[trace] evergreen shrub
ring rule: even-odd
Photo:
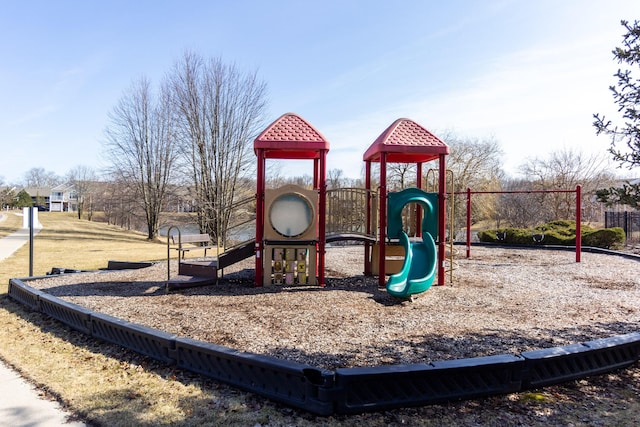
[[[576,230],[575,221],[569,220],[557,220],[532,228],[523,229],[521,228],[505,228],[486,230],[478,232],[478,237],[481,242],[499,243],[530,246],[543,245],[574,246],[576,241],[575,236]],[[604,229],[595,229],[589,226],[583,225],[581,231],[583,245],[610,249],[618,247],[625,243],[625,234],[622,228],[617,227]],[[536,236],[539,241],[534,240],[534,236]],[[503,239],[498,239],[499,235]]]

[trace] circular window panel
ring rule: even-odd
[[[279,196],[272,202],[269,213],[269,220],[273,229],[281,235],[288,238],[293,238],[304,234],[314,222],[314,213],[313,208],[309,200],[300,194],[292,193],[287,193]]]

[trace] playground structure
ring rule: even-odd
[[[379,288],[385,285],[387,240],[388,221],[387,216],[388,195],[387,188],[387,163],[416,163],[416,190],[422,193],[417,197],[411,197],[406,200],[401,199],[397,201],[402,208],[408,204],[419,201],[422,207],[433,206],[432,202],[427,202],[427,193],[422,191],[422,163],[437,159],[439,167],[439,181],[437,197],[437,213],[434,217],[431,209],[431,220],[437,222],[437,228],[430,227],[428,231],[435,242],[437,236],[437,258],[429,260],[409,254],[409,250],[420,248],[419,254],[427,255],[422,246],[415,246],[404,244],[406,257],[402,269],[402,276],[406,275],[408,281],[406,285],[394,288],[396,292],[402,287],[401,296],[407,296],[420,292],[417,290],[424,288],[427,272],[423,271],[424,277],[419,278],[415,265],[432,261],[437,261],[437,285],[444,285],[445,273],[445,251],[446,217],[445,213],[446,189],[446,165],[445,158],[449,151],[448,146],[425,128],[408,119],[398,119],[387,128],[373,143],[363,155],[366,166],[365,187],[371,189],[372,182],[371,177],[372,163],[376,162],[380,163],[379,192],[378,204],[379,202],[378,265]],[[422,237],[423,231],[417,221],[416,231],[417,237]],[[394,216],[390,223],[395,232],[398,218]],[[369,261],[369,246],[365,244],[365,259]],[[371,274],[371,264],[365,267],[365,274]],[[395,286],[397,280],[403,281],[397,276],[391,284]],[[419,208],[416,218],[421,218],[421,212]],[[368,218],[367,226],[370,231],[370,222]]]
[[[378,275],[378,286],[396,297],[405,298],[426,291],[434,282],[444,286],[446,272],[451,272],[449,282],[453,283],[454,221],[449,221],[449,235],[447,239],[446,218],[454,218],[454,197],[462,194],[467,196],[466,253],[469,258],[471,247],[471,197],[475,194],[538,193],[576,193],[576,262],[580,262],[581,246],[581,189],[578,185],[575,190],[481,191],[453,192],[453,171],[446,169],[445,159],[449,149],[447,145],[423,127],[408,119],[397,119],[373,142],[363,155],[366,167],[365,188],[341,188],[326,190],[327,155],[331,145],[320,132],[296,114],[286,113],[270,124],[254,141],[258,172],[255,199],[246,199],[234,205],[234,210],[248,210],[255,203],[255,238],[225,249],[213,261],[179,261],[179,276],[172,278],[168,271],[168,289],[214,283],[218,277],[217,271],[251,256],[255,256],[255,286],[276,285],[312,285],[325,286],[325,259],[326,245],[337,241],[364,241],[364,275]],[[270,159],[309,160],[313,162],[312,189],[291,185],[275,188],[266,188],[266,162]],[[398,193],[387,191],[387,164],[394,163],[416,163],[416,187],[410,187]],[[424,178],[422,164],[437,159],[439,168],[429,170]],[[372,163],[379,163],[379,178],[376,189],[372,177]]]
[[[268,126],[254,141],[254,148],[257,158],[256,221],[255,254],[255,286],[261,286],[272,283],[282,283],[283,279],[288,284],[318,284],[324,287],[324,258],[326,239],[325,227],[326,221],[326,159],[330,143],[311,125],[295,114],[285,114]],[[311,191],[301,187],[290,185],[277,189],[266,189],[266,159],[313,160],[313,181]]]
[[[325,255],[327,243],[339,241],[361,241],[365,244],[364,275],[379,275],[379,287],[384,287],[387,275],[391,276],[387,288],[394,296],[405,297],[426,291],[437,278],[438,285],[444,285],[445,267],[445,204],[446,178],[445,157],[449,151],[448,146],[425,128],[408,119],[397,119],[376,139],[363,156],[366,166],[366,189],[346,188],[326,190],[327,155],[331,145],[318,130],[295,113],[286,113],[270,124],[254,141],[254,149],[257,159],[257,179],[255,201],[255,238],[228,249],[212,261],[179,261],[178,277],[171,278],[168,271],[168,289],[210,283],[218,277],[216,271],[255,254],[255,286],[275,284],[325,286]],[[290,185],[272,189],[266,186],[266,162],[270,159],[309,160],[313,161],[313,179],[311,189]],[[416,186],[397,196],[387,190],[387,164],[392,162],[415,163],[417,169]],[[437,194],[423,191],[422,163],[439,159],[439,181]],[[376,191],[372,188],[371,163],[380,163],[379,186]],[[413,241],[405,234],[406,215],[415,221]],[[200,283],[196,276],[205,269],[210,271]],[[389,261],[387,255],[403,258],[401,263]]]
[[[258,165],[256,200],[256,262],[255,285],[275,284],[317,284],[324,287],[325,248],[328,236],[326,230],[327,216],[326,161],[329,144],[320,132],[299,116],[289,113],[276,120],[257,137],[254,144]],[[444,195],[441,201],[422,191],[422,162],[433,160],[435,153],[443,166],[448,147],[431,133],[411,120],[399,119],[386,129],[363,156],[367,164],[365,230],[359,229],[348,208],[340,211],[351,219],[342,223],[350,227],[338,231],[337,222],[333,222],[331,241],[352,239],[356,238],[365,241],[365,274],[371,274],[370,244],[375,244],[377,251],[379,286],[384,286],[386,274],[385,254],[389,239],[399,239],[403,244],[405,260],[400,272],[392,279],[390,291],[395,295],[404,297],[427,290],[436,275],[428,265],[436,265],[435,258],[427,253],[428,244],[408,243],[408,236],[401,237],[402,220],[401,216],[402,208],[410,203],[418,203],[430,215],[425,215],[422,228],[428,231],[427,241],[434,241],[437,234],[437,218],[444,215],[433,206],[444,205]],[[313,191],[290,185],[277,189],[266,189],[266,159],[313,159]],[[416,162],[418,166],[417,188],[407,197],[394,198],[393,216],[387,218],[386,165],[388,161],[405,162]],[[379,231],[376,237],[374,232],[375,216],[372,212],[371,162],[381,162],[380,186],[378,192]],[[333,220],[339,215],[336,204],[359,197],[354,190],[332,193],[330,212]],[[422,237],[422,229],[418,227],[417,236]],[[393,234],[387,233],[387,227],[392,228]],[[444,183],[439,187],[444,191]],[[340,198],[346,194],[348,198]]]

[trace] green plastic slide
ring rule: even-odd
[[[400,236],[400,244],[405,248],[405,259],[401,271],[389,277],[386,287],[388,293],[399,298],[407,298],[412,295],[424,292],[430,288],[436,275],[436,248],[434,240],[429,233],[425,233],[422,241],[416,242],[411,242],[407,234],[403,231]]]
[[[388,293],[400,298],[409,298],[413,295],[424,292],[430,288],[436,276],[437,256],[435,241],[433,237],[437,231],[437,194],[425,192],[417,188],[409,188],[402,191],[389,194],[388,203],[388,223],[387,228],[389,238],[398,238],[405,251],[405,259],[401,271],[389,277],[386,287]],[[422,228],[423,232],[422,240],[411,241],[406,233],[402,228],[402,210],[408,203],[417,203],[423,208]]]

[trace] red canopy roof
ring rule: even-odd
[[[263,131],[254,141],[254,151],[260,150],[264,150],[265,158],[288,159],[314,159],[320,157],[320,151],[329,151],[329,143],[322,134],[305,120],[294,113],[286,113],[276,120]]]
[[[439,155],[449,153],[449,148],[444,142],[420,125],[411,120],[405,118],[401,118],[392,123],[372,144],[363,155],[364,161],[380,162],[381,153],[386,153],[387,162],[410,163],[414,163],[425,162],[439,158]]]

